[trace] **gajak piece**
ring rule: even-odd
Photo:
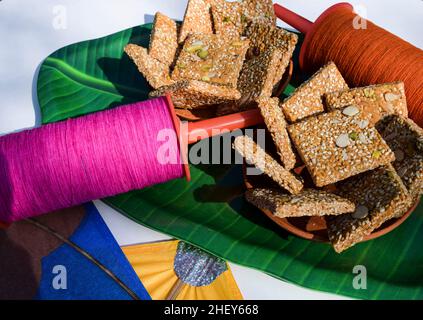
[[[242,97],[239,102],[219,106],[217,110],[217,114],[220,115],[243,111],[256,106],[256,100],[260,97],[271,97],[273,88],[274,81],[278,72],[277,67],[281,59],[283,59],[284,52],[278,49],[270,49],[259,56],[245,62],[240,73],[238,81],[238,89],[240,92]],[[279,78],[283,78],[281,74]]]
[[[259,55],[270,49],[281,49],[284,53],[283,57],[277,67],[277,75],[283,75],[287,67],[295,49],[299,37],[295,34],[269,24],[257,23],[253,23],[247,28],[246,35],[249,40],[250,38],[250,46],[247,55],[249,59]],[[273,84],[275,85],[279,82],[280,78],[275,78]]]
[[[258,23],[267,24],[272,26],[276,26],[276,16],[274,11],[273,2],[270,0],[254,0],[234,1],[230,2],[225,0],[212,0],[212,13],[215,31],[219,35],[230,38],[244,35],[247,27],[252,23]]]
[[[354,203],[357,207],[355,212],[337,217],[328,217],[327,222],[329,238],[336,252],[340,253],[360,242],[368,235],[378,228],[385,222],[392,218],[400,217],[410,208],[411,202],[411,198],[407,190],[392,165],[387,165],[351,178],[337,185],[340,196],[348,199]]]
[[[250,47],[247,54],[248,58],[251,58],[259,55],[271,48],[277,48],[281,49],[284,48],[288,50],[292,54],[298,41],[298,37],[295,33],[289,32],[283,29],[270,24],[258,23],[253,23],[249,25],[246,31],[246,37],[251,40]]]
[[[395,115],[393,115],[388,118],[387,125],[381,135],[393,151],[397,159],[392,163],[413,198],[416,198],[423,194],[423,149],[419,145],[423,138],[423,129],[421,128],[410,119]]]
[[[255,100],[260,97],[271,97],[273,87],[273,83],[277,73],[278,72],[277,67],[280,60],[283,59],[284,52],[278,49],[270,49],[259,56],[246,62],[242,68],[238,82],[239,83],[238,88],[243,97],[248,97],[250,101]]]
[[[240,136],[235,139],[233,147],[237,151],[249,162],[268,176],[291,194],[299,194],[303,189],[303,183],[294,175],[288,170],[283,167],[248,136]]]
[[[155,89],[165,86],[173,84],[175,82],[170,78],[169,71],[169,66],[151,57],[148,53],[147,49],[137,45],[133,44],[128,44],[124,50],[133,61],[136,65],[138,69],[142,74],[150,85]]]
[[[176,22],[160,12],[156,13],[152,32],[151,34],[149,50],[148,52],[151,57],[169,66],[174,62],[175,57],[178,46],[177,37],[177,26]]]
[[[179,56],[172,74],[172,79],[177,81],[182,80],[196,80],[208,82],[215,84],[224,85],[236,88],[238,79],[249,44],[248,40],[222,38],[215,35],[193,34],[188,37]]]
[[[287,128],[287,124],[282,111],[279,105],[279,98],[270,98],[264,97],[258,99],[258,106],[267,128],[271,134],[273,140],[277,149],[277,152],[281,159],[281,161],[285,168],[289,170],[293,169],[296,163],[296,156],[292,148],[291,141],[288,135]]]
[[[179,32],[178,43],[181,44],[183,43],[189,34],[197,33],[208,34],[213,34],[213,26],[210,8],[210,0],[189,0],[187,6],[183,22]]]
[[[164,95],[167,93],[171,93],[174,106],[178,108],[189,109],[201,108],[221,103],[226,103],[240,99],[240,94],[237,89],[214,85],[206,82],[193,80],[184,80],[186,81],[181,81],[169,86],[164,86],[157,90],[150,93],[150,97],[159,97]]]
[[[353,212],[356,208],[354,203],[346,199],[334,194],[328,192],[311,189],[307,189],[296,195],[289,195],[278,190],[266,189],[256,189],[246,191],[246,200],[260,209],[267,209],[279,218],[314,216],[338,215],[346,213]]]
[[[288,132],[298,152],[305,164],[317,187],[321,187],[332,184],[363,172],[371,170],[383,165],[391,163],[395,160],[394,154],[375,128],[370,126],[368,116],[359,107],[352,106],[338,110],[316,116],[310,117],[302,121],[288,126]]]
[[[406,97],[403,83],[400,82],[393,83],[381,84],[365,87],[333,92],[326,94],[325,99],[328,110],[332,110],[342,108],[351,105],[357,105],[362,108],[366,112],[371,114],[371,124],[374,125],[383,117],[390,114],[397,114],[407,118],[408,116]]]
[[[334,63],[330,62],[316,73],[307,81],[297,88],[291,96],[284,100],[281,106],[287,120],[292,123],[313,115],[324,112],[324,107],[322,99],[324,94],[335,91],[348,89],[348,86]]]
[[[229,2],[225,0],[214,0],[212,3],[211,10],[213,19],[213,23],[216,34],[220,37],[233,38],[237,39],[243,35],[243,31],[247,23],[246,17],[243,10],[243,4],[238,1]]]
[[[257,23],[268,24],[276,27],[276,16],[274,11],[273,0],[243,0],[243,12],[245,19],[249,23]]]

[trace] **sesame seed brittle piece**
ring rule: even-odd
[[[213,23],[216,34],[221,37],[234,38],[238,38],[243,35],[243,31],[247,23],[246,18],[244,14],[243,4],[238,1],[229,2],[225,0],[216,0],[212,2],[211,9],[213,19]]]
[[[348,89],[348,86],[334,63],[330,62],[314,74],[311,78],[296,89],[292,95],[283,101],[282,106],[286,119],[290,122],[293,123],[310,116],[324,112],[324,107],[322,98],[324,94],[335,91]]]
[[[148,52],[151,57],[169,66],[174,62],[175,57],[178,46],[177,37],[177,25],[175,21],[169,18],[165,15],[160,12],[156,13],[152,32],[151,34],[149,50]]]
[[[179,32],[178,43],[181,44],[184,42],[188,35],[195,33],[209,34],[213,34],[213,24],[211,15],[210,0],[189,0],[186,10],[183,22]]]
[[[243,0],[243,6],[244,10],[243,12],[245,19],[250,23],[258,23],[269,24],[276,27],[276,17],[272,0]]]
[[[353,212],[356,208],[353,202],[334,194],[328,192],[311,189],[306,189],[297,195],[289,195],[278,190],[266,189],[253,189],[246,192],[246,200],[261,209],[266,209],[270,211],[276,216],[280,218],[312,216],[340,215],[346,213]]]
[[[265,174],[275,181],[278,185],[292,194],[299,194],[303,189],[303,183],[293,174],[282,166],[268,154],[248,136],[240,136],[235,139],[233,147],[250,163],[260,170]]]
[[[298,37],[295,33],[289,32],[283,29],[270,24],[260,23],[253,23],[249,25],[246,31],[246,37],[251,40],[251,44],[247,56],[251,58],[259,55],[271,48],[284,48],[288,50],[292,54],[298,41]]]
[[[405,94],[404,85],[401,81],[394,83],[388,83],[359,88],[355,88],[326,94],[325,99],[328,110],[332,110],[342,108],[351,105],[358,105],[366,112],[372,115],[371,120],[371,124],[374,125],[383,117],[390,114],[398,114],[404,117],[408,116],[407,104]]]
[[[164,86],[157,90],[150,93],[150,97],[157,97],[165,95],[167,93],[171,93],[173,103],[176,108],[190,109],[201,108],[221,103],[226,103],[240,99],[240,94],[237,89],[214,85],[205,82],[193,80],[184,80],[186,81],[181,81],[169,86]]]
[[[188,37],[176,63],[175,68],[172,74],[172,79],[177,81],[182,80],[198,80],[221,85],[225,85],[236,88],[239,76],[249,44],[249,40],[231,39],[223,38],[215,35],[194,34]]]
[[[393,167],[389,164],[351,178],[337,185],[340,196],[344,197],[355,203],[357,207],[355,212],[337,217],[328,217],[327,222],[329,238],[336,252],[340,253],[360,242],[378,228],[385,222],[393,218],[402,216],[411,206],[411,197]]]
[[[276,48],[282,50],[284,53],[283,57],[277,67],[277,76],[272,83],[276,85],[280,80],[290,62],[298,40],[298,36],[295,34],[269,24],[257,23],[253,23],[247,28],[246,35],[249,40],[250,38],[250,47],[247,53],[247,58],[250,59],[263,53],[270,49],[274,49]]]
[[[308,118],[302,121],[288,126],[288,132],[297,150],[317,187],[321,187],[341,181],[358,174],[395,161],[394,154],[375,128],[369,125],[369,116],[357,107],[341,109]]]
[[[393,115],[388,118],[387,124],[384,130],[381,134],[387,143],[394,152],[396,159],[393,163],[394,168],[395,168],[411,195],[416,198],[423,194],[423,149],[419,145],[423,138],[423,129],[421,128],[410,119],[395,115]]]
[[[230,2],[225,0],[211,0],[212,8],[212,14],[216,33],[229,38],[243,36],[250,23],[261,23],[276,26],[276,16],[275,14],[272,0],[252,0],[234,1]]]
[[[128,44],[124,49],[127,54],[133,61],[136,65],[138,69],[142,74],[150,85],[155,89],[157,89],[163,86],[170,85],[175,82],[171,79],[169,73],[169,67],[165,64],[155,59],[149,55],[147,49],[137,45],[133,44]]]
[[[242,97],[238,102],[219,106],[217,110],[217,114],[220,115],[238,112],[256,107],[257,105],[256,100],[261,97],[271,97],[272,93],[274,80],[276,79],[277,67],[284,55],[284,51],[277,49],[270,49],[259,56],[249,60],[244,63],[238,80],[238,89],[240,92]]]
[[[289,170],[293,169],[297,161],[296,156],[292,148],[292,144],[287,131],[287,124],[282,111],[279,105],[279,98],[260,98],[258,101],[258,107],[260,111],[266,125],[272,137],[277,149],[277,153],[280,155],[281,161],[285,168]]]

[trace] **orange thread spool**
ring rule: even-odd
[[[330,8],[324,13],[319,18],[314,24],[279,5],[275,5],[275,11],[280,18],[306,34],[305,40],[301,49],[300,58],[300,67],[307,72],[313,72],[323,65],[330,61],[334,61],[349,84],[355,87],[388,82],[403,81],[405,85],[410,119],[411,118],[423,128],[423,51],[402,39],[369,21],[365,29],[354,28],[354,22],[357,17],[351,5],[346,3],[341,3]]]

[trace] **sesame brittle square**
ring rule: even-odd
[[[127,54],[133,61],[142,75],[143,75],[149,84],[155,89],[157,89],[163,86],[170,85],[175,82],[171,79],[169,73],[169,66],[151,57],[148,53],[147,49],[137,45],[133,44],[128,44],[124,49]]]
[[[296,34],[287,31],[283,29],[270,24],[260,23],[253,23],[249,25],[246,31],[246,36],[251,42],[250,47],[247,54],[248,58],[251,58],[259,55],[271,48],[284,48],[292,54],[298,41],[298,37]]]
[[[421,128],[410,119],[401,117],[396,115],[390,116],[386,126],[382,134],[382,136],[394,152],[396,159],[393,164],[399,175],[412,196],[415,198],[423,194],[423,150],[419,145],[423,138],[423,129]]]
[[[324,107],[322,98],[324,94],[335,91],[348,89],[348,86],[334,63],[332,61],[315,73],[309,80],[305,82],[299,87],[295,91],[292,95],[283,101],[282,106],[286,119],[292,123],[313,115],[324,112]]]
[[[186,10],[183,22],[179,32],[178,43],[182,44],[189,35],[195,33],[209,34],[213,34],[213,24],[211,15],[210,2],[209,0],[189,0]]]
[[[181,81],[169,86],[164,86],[157,90],[150,93],[150,97],[159,97],[164,95],[167,93],[171,93],[174,106],[178,108],[189,109],[201,108],[221,103],[226,103],[240,99],[240,94],[237,89],[214,85],[209,83],[193,80],[184,80],[186,81]]]
[[[395,160],[394,154],[375,128],[370,126],[368,117],[359,107],[351,106],[342,110],[338,110],[305,119],[288,127],[289,134],[297,150],[305,164],[317,187],[322,187],[389,163]]]
[[[268,154],[256,143],[248,136],[241,136],[236,138],[233,147],[237,151],[250,163],[260,170],[278,184],[278,185],[292,194],[299,194],[303,189],[303,183],[293,174],[282,166]]]
[[[327,220],[329,238],[336,252],[340,253],[345,250],[360,242],[389,219],[402,216],[411,206],[411,198],[407,190],[393,167],[389,164],[351,178],[337,185],[339,194],[355,203],[357,207],[355,212],[337,217],[329,217]]]
[[[296,195],[289,195],[278,190],[266,189],[255,189],[246,191],[246,200],[261,209],[266,209],[273,213],[276,216],[280,218],[312,216],[338,215],[355,211],[355,206],[353,202],[334,194],[328,192],[311,189],[307,189]]]
[[[243,36],[249,24],[254,23],[261,23],[273,26],[276,26],[276,16],[275,14],[272,0],[252,0],[234,1],[230,2],[225,0],[212,0],[212,14],[214,23],[214,27],[217,34],[228,38]]]
[[[269,24],[276,27],[276,17],[272,0],[243,0],[243,13],[246,20],[250,23],[258,23]]]
[[[247,28],[246,35],[249,40],[250,38],[250,46],[247,55],[248,59],[258,56],[270,49],[281,49],[284,53],[283,57],[277,67],[277,78],[273,82],[274,86],[278,83],[281,75],[283,75],[287,67],[295,49],[299,37],[295,34],[284,30],[270,24],[254,23]]]
[[[371,114],[371,124],[374,125],[383,117],[389,114],[398,114],[404,117],[408,116],[407,104],[405,95],[404,84],[401,82],[394,83],[380,84],[371,86],[340,91],[326,94],[325,98],[327,107],[330,110],[339,109],[351,105],[358,105],[367,113]]]
[[[212,4],[211,8],[215,32],[221,37],[232,38],[238,38],[243,35],[243,31],[246,26],[247,22],[244,12],[242,3],[237,1],[229,2],[225,0],[215,0]]]
[[[178,46],[177,37],[177,25],[175,21],[169,18],[165,15],[160,12],[156,13],[152,32],[151,34],[149,50],[148,52],[151,57],[169,66],[174,62],[175,57]]]
[[[287,128],[287,124],[282,111],[279,105],[279,98],[260,98],[257,102],[262,116],[275,144],[282,163],[286,169],[290,170],[293,169],[297,161],[296,156],[292,148],[291,140],[288,135]]]
[[[256,106],[256,100],[261,97],[271,97],[273,88],[273,83],[277,73],[277,67],[285,53],[278,49],[270,49],[259,56],[245,62],[240,73],[238,81],[238,90],[240,91],[242,98],[235,103],[221,105],[217,110],[217,114],[220,115],[243,111],[244,110],[250,109]]]
[[[255,100],[260,97],[271,97],[274,82],[277,77],[276,75],[278,72],[277,67],[280,61],[284,58],[285,52],[279,49],[270,49],[259,56],[247,61],[244,64],[240,74],[238,87],[243,97],[248,97],[250,101]],[[283,77],[281,74],[279,80]]]
[[[172,79],[177,81],[182,80],[198,80],[221,85],[225,85],[236,88],[238,79],[249,44],[249,40],[231,39],[223,38],[216,35],[194,34],[188,37],[180,54],[172,74]]]

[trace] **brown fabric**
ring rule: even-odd
[[[0,229],[0,300],[31,299],[36,295],[41,275],[41,259],[49,254],[62,245],[62,242],[53,236],[25,221],[14,223],[8,229]],[[85,214],[85,209],[82,207],[78,207],[69,209],[39,217],[36,220],[51,228],[67,238],[72,235],[79,225]]]

